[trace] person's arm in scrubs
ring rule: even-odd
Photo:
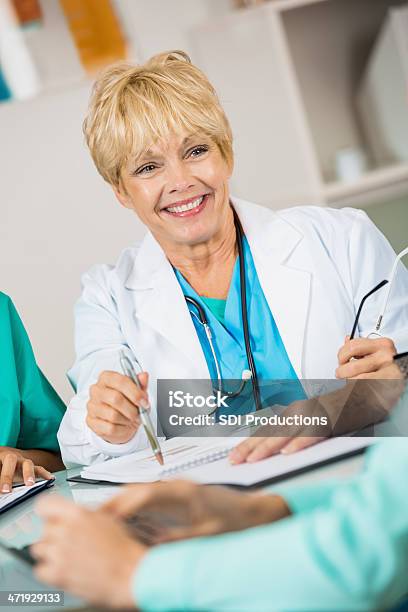
[[[293,517],[267,526],[222,536],[171,543],[151,549],[138,566],[133,577],[133,599],[142,609],[291,610],[368,610],[392,607],[408,593],[408,497],[407,492],[408,446],[405,438],[390,438],[375,446],[369,453],[365,472],[344,484],[337,482],[287,489],[283,495]],[[408,410],[408,392],[396,411],[402,412]]]
[[[50,472],[64,468],[60,457],[57,439],[57,431],[65,409],[62,401],[38,368],[29,339],[22,322],[10,298],[0,292],[0,402],[1,406],[0,421],[0,492],[8,492],[14,480],[23,480],[27,484],[32,484],[37,477],[51,478]]]
[[[333,492],[329,501],[310,511],[302,511],[302,504],[310,508],[306,490],[302,501],[294,492],[286,497],[296,516],[277,523],[242,532],[201,539],[193,539],[152,548],[135,570],[132,589],[135,603],[145,610],[192,609],[221,610],[369,610],[390,608],[408,593],[408,497],[406,493],[406,476],[408,468],[408,448],[404,439],[384,442],[372,453],[367,473]]]
[[[391,438],[381,442],[369,451],[365,472],[344,483],[318,485],[285,491],[284,498],[274,495],[250,495],[218,487],[205,487],[184,482],[174,482],[129,487],[97,512],[76,506],[64,499],[55,498],[38,503],[39,512],[46,520],[43,539],[31,548],[38,561],[36,572],[38,578],[97,603],[127,607],[133,604],[145,610],[366,610],[391,608],[408,593],[408,497],[407,493],[408,447],[404,438]],[[115,519],[154,508],[176,514],[190,511],[193,527],[173,528],[169,536],[175,539],[254,526],[257,522],[278,522],[239,532],[166,543],[149,548],[130,537],[123,525]],[[408,404],[408,394],[398,408],[404,412]]]

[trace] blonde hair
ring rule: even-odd
[[[87,144],[98,171],[107,182],[116,187],[121,186],[121,172],[130,157],[138,157],[156,141],[182,129],[189,134],[200,133],[210,138],[218,147],[225,161],[231,166],[233,160],[231,128],[214,89],[202,71],[192,64],[188,55],[182,51],[171,51],[154,56],[142,66],[121,62],[108,67],[95,82],[83,128]]]

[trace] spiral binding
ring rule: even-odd
[[[226,457],[231,449],[229,448],[224,448],[224,449],[214,452],[208,454],[200,458],[194,459],[165,469],[161,471],[161,477],[170,476],[189,469],[213,462]]]

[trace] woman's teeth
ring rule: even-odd
[[[204,198],[204,196],[203,196],[199,198],[190,203],[178,206],[168,207],[166,210],[171,213],[179,213],[186,212],[193,209],[198,207],[202,202]]]

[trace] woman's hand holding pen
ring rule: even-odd
[[[147,392],[148,375],[145,371],[137,375],[141,385],[141,389],[128,377],[115,371],[104,371],[100,375],[96,384],[92,385],[90,389],[90,396],[87,406],[87,414],[86,421],[91,430],[106,441],[116,444],[126,443],[134,436],[141,424],[138,406],[148,408],[149,404]]]

